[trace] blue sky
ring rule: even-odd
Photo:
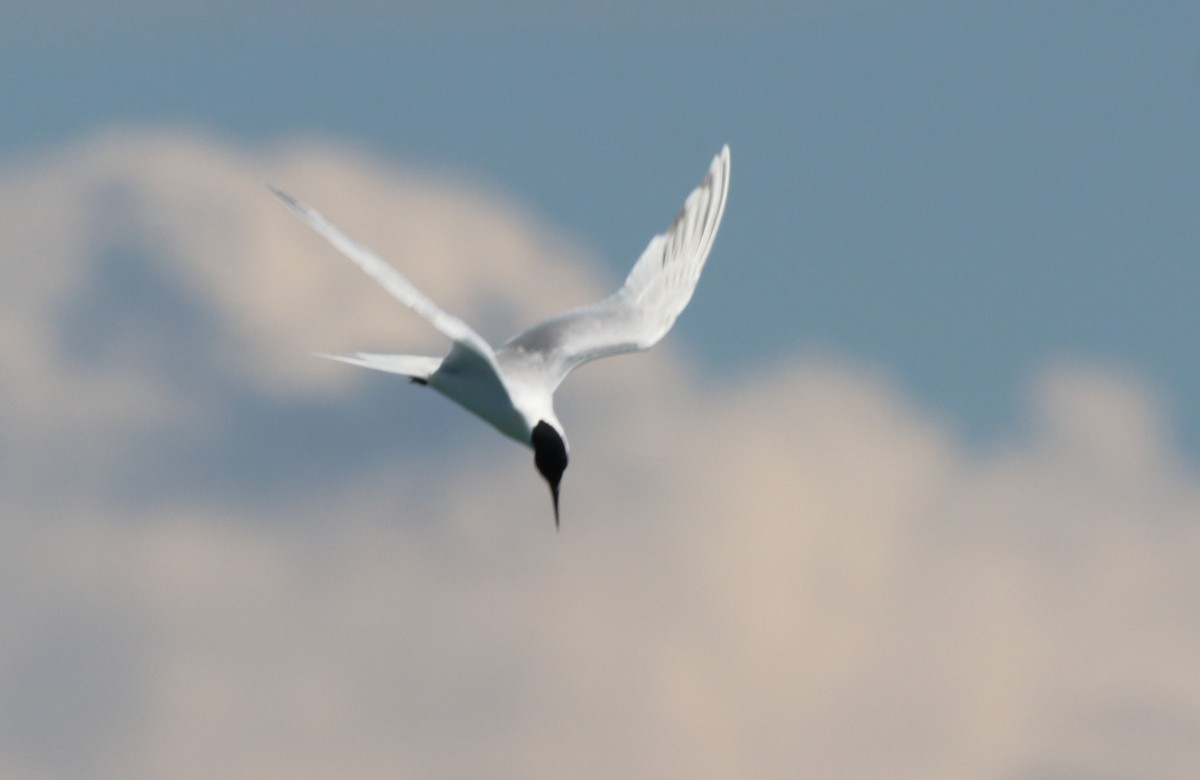
[[[1012,421],[1031,372],[1063,358],[1097,361],[1141,374],[1161,393],[1190,452],[1200,448],[1200,361],[1193,359],[1200,318],[1194,299],[1200,284],[1200,148],[1200,11],[1191,3],[1027,3],[988,7],[941,3],[808,4],[785,10],[760,2],[742,12],[678,3],[649,12],[619,5],[603,12],[582,5],[526,3],[503,15],[487,4],[353,4],[341,10],[270,3],[189,8],[188,4],[82,4],[70,12],[29,4],[6,9],[0,101],[12,108],[0,128],[0,156],[17,157],[115,125],[182,125],[253,147],[299,136],[335,139],[409,164],[478,180],[517,199],[597,252],[616,279],[673,208],[679,192],[723,141],[733,146],[737,177],[719,251],[680,330],[689,347],[717,376],[806,351],[850,356],[894,375],[914,396],[984,443]]]

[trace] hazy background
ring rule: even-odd
[[[1200,11],[1193,4],[1039,3],[984,9],[932,3],[575,4],[363,3],[268,3],[0,3],[0,770],[4,778],[647,777],[1192,778],[1200,764],[1200,306]],[[654,353],[591,365],[565,384],[557,406],[573,443],[556,536],[547,492],[526,452],[426,390],[310,357],[313,351],[440,351],[446,344],[276,204],[261,183],[275,180],[319,207],[496,342],[540,317],[610,292],[653,233],[665,228],[724,141],[734,150],[727,218],[692,306]]]

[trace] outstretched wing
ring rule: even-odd
[[[455,347],[446,361],[450,361],[457,349],[466,349],[484,359],[497,372],[493,350],[473,329],[464,322],[443,310],[421,292],[389,264],[368,248],[351,239],[318,212],[275,186],[268,184],[270,190],[315,231],[379,283],[396,298],[427,321],[443,334],[455,342]]]
[[[704,180],[690,195],[668,232],[653,237],[617,292],[594,304],[545,320],[509,340],[500,349],[500,357],[538,356],[558,384],[573,369],[588,361],[619,353],[649,349],[667,333],[690,300],[716,236],[726,204],[730,171],[730,151],[726,145],[714,159]]]

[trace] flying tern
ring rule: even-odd
[[[650,348],[669,331],[691,298],[722,221],[729,186],[730,152],[726,145],[713,160],[704,181],[691,193],[669,230],[652,238],[618,291],[599,302],[552,317],[512,337],[495,350],[466,323],[440,308],[383,259],[345,234],[315,210],[273,185],[267,186],[308,225],[398,299],[453,342],[445,357],[386,354],[323,355],[349,364],[406,376],[416,383],[430,387],[482,418],[503,434],[533,449],[536,468],[548,483],[553,500],[556,529],[559,524],[559,486],[568,462],[568,440],[553,407],[553,393],[574,368],[594,359]]]

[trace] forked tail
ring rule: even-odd
[[[406,355],[357,353],[350,356],[323,354],[319,356],[371,369],[407,376],[417,383],[426,384],[429,378],[440,366],[442,359],[433,357]]]

